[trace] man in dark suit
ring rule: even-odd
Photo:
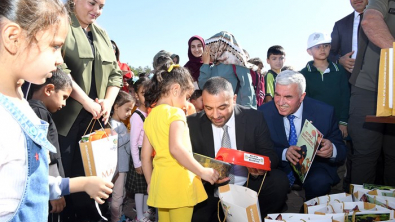
[[[353,70],[358,49],[358,33],[360,25],[361,15],[365,8],[368,3],[368,0],[350,0],[350,3],[354,10],[353,12],[335,23],[331,36],[332,38],[330,55],[329,56],[329,60],[340,63],[344,67],[348,73],[350,78],[352,70]],[[350,137],[346,138],[348,150],[346,168],[344,170],[344,166],[340,167],[338,171],[339,176],[344,175],[345,170],[347,171],[344,180],[343,188],[347,191],[351,180],[351,169],[352,163],[351,159],[353,151],[352,141],[351,143]]]
[[[295,145],[290,146],[293,133],[295,139],[299,135],[303,124],[306,119],[310,121],[324,136],[322,140],[318,151],[303,185],[306,196],[306,200],[329,193],[331,186],[339,182],[339,178],[337,174],[337,168],[344,160],[346,156],[346,150],[337,121],[334,116],[334,108],[322,102],[306,97],[305,92],[306,84],[304,76],[297,72],[288,70],[279,74],[276,79],[276,83],[274,100],[261,106],[258,110],[262,111],[270,132],[271,138],[278,156],[282,161],[282,167],[286,169],[292,164],[296,165],[301,157],[300,152],[301,148]],[[291,116],[292,121],[287,117]]]
[[[281,212],[285,204],[288,186],[287,178],[285,174],[276,168],[279,162],[271,141],[268,127],[261,113],[255,110],[241,106],[236,104],[237,95],[234,95],[232,86],[226,79],[219,77],[212,77],[204,85],[202,94],[204,109],[203,111],[187,117],[193,151],[200,154],[214,158],[219,149],[222,145],[221,141],[225,134],[229,134],[230,142],[230,148],[241,150],[266,156],[270,158],[271,164],[271,170],[267,174],[258,198],[262,219],[267,213]],[[205,188],[208,195],[208,199],[194,207],[193,222],[205,222],[218,221],[217,216],[217,206],[219,199],[214,193],[216,192],[218,185],[213,185],[206,183]],[[249,188],[257,192],[259,191],[263,178],[264,171],[235,165],[234,170],[234,184],[246,186],[248,171],[251,175],[248,184]],[[230,179],[225,179],[217,182],[220,184]]]
[[[331,36],[332,40],[331,45],[331,49],[329,57],[329,60],[340,63],[351,75],[353,69],[358,48],[358,32],[361,15],[365,8],[368,3],[368,0],[350,0],[351,5],[355,11],[335,23]]]

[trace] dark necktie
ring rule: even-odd
[[[361,25],[361,24],[363,17],[363,13],[360,13],[359,16],[359,22],[358,27],[357,34],[358,36],[360,31]]]
[[[362,67],[363,62],[365,54],[369,40],[366,35],[362,28],[360,30],[362,19],[363,21],[363,13],[361,13],[360,16],[360,22],[358,28],[358,50],[354,66],[353,71],[350,77],[349,82],[353,85],[355,85],[357,78]]]
[[[296,129],[294,123],[295,116],[293,115],[288,115],[287,117],[289,121],[290,125],[289,137],[288,141],[290,146],[295,146],[297,143],[297,138]],[[287,176],[289,180],[291,187],[294,184],[295,180],[292,169],[288,174]]]
[[[221,143],[221,147],[227,148],[231,148],[231,144],[230,137],[228,131],[228,127],[229,126],[225,125],[222,127],[224,131]],[[234,166],[233,164],[230,170],[229,178],[230,178],[229,182],[230,184],[234,184]]]

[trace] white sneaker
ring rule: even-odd
[[[156,215],[156,209],[152,208],[149,208],[148,210],[144,212],[143,216],[146,218],[150,219],[151,221],[155,221],[156,217],[155,219]]]

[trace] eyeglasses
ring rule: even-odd
[[[115,50],[116,50],[116,46],[112,44],[112,48]]]
[[[331,45],[332,44],[326,43],[324,44],[319,44],[312,47],[313,48],[318,50],[322,48],[325,49],[329,48]]]

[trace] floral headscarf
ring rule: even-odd
[[[211,60],[216,64],[220,63],[227,64],[232,64],[247,67],[251,66],[247,62],[247,57],[244,51],[240,45],[239,45],[234,37],[231,33],[225,31],[221,31],[210,38],[206,40],[206,45],[210,45],[210,52]]]

